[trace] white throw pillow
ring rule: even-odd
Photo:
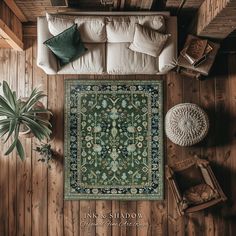
[[[55,36],[61,33],[72,26],[74,23],[74,19],[67,16],[59,15],[54,15],[47,13],[46,12],[46,16],[48,23],[48,28],[50,33],[54,36]]]
[[[157,31],[150,28],[145,27],[138,24],[136,24],[133,42],[130,44],[129,49],[130,49],[134,51],[142,53],[147,54],[154,57],[158,57],[167,41],[170,36],[170,34],[164,34],[160,33]]]

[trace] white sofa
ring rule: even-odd
[[[81,28],[81,37],[88,49],[86,53],[78,59],[62,67],[61,68],[54,54],[42,43],[53,36],[52,31],[55,35],[58,31],[49,25],[46,17],[38,17],[37,23],[38,45],[37,65],[43,69],[48,74],[164,74],[171,70],[175,65],[177,54],[177,18],[169,15],[169,12],[116,12],[96,13],[86,12],[72,15],[54,16],[67,20],[67,18],[74,21]],[[135,24],[137,23],[148,26],[155,29],[157,28],[163,31],[162,25],[164,16],[164,32],[170,34],[170,36],[163,50],[157,58],[142,53],[134,52],[128,48],[133,39]],[[94,25],[97,27],[94,29]]]

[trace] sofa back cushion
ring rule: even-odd
[[[135,26],[137,23],[144,26],[148,27],[152,29],[157,30],[160,32],[165,32],[165,20],[164,16],[160,15],[153,15],[148,16],[113,16],[107,17],[106,31],[107,33],[107,42],[113,43],[128,42],[132,42],[133,40],[135,30]]]
[[[65,15],[55,15],[47,13],[46,12],[46,17],[47,19],[49,32],[54,36],[55,36],[61,33],[72,26],[73,26],[74,23],[74,19]]]
[[[88,43],[102,43],[106,42],[106,34],[105,21],[105,17],[101,16],[80,16],[75,19],[75,23],[76,23],[80,32],[81,37],[83,42]]]
[[[46,15],[48,23],[49,32],[54,36],[55,36],[61,33],[65,30],[69,28],[74,24],[76,23],[81,36],[82,41],[86,43],[102,43],[106,42],[107,36],[106,38],[105,17],[103,16],[81,16],[61,15],[57,15],[49,14],[47,13]]]

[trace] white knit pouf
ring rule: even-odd
[[[168,138],[174,143],[181,146],[190,146],[195,144],[201,141],[207,135],[209,128],[209,122],[207,114],[201,109],[198,105],[190,103],[181,103],[171,108],[167,113],[165,119],[165,131]]]

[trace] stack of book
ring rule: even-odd
[[[188,42],[182,51],[180,52],[183,57],[193,66],[196,67],[198,66],[206,60],[209,54],[213,49],[211,45],[209,44],[208,40],[195,37],[191,37],[191,39],[186,41],[188,41]]]

